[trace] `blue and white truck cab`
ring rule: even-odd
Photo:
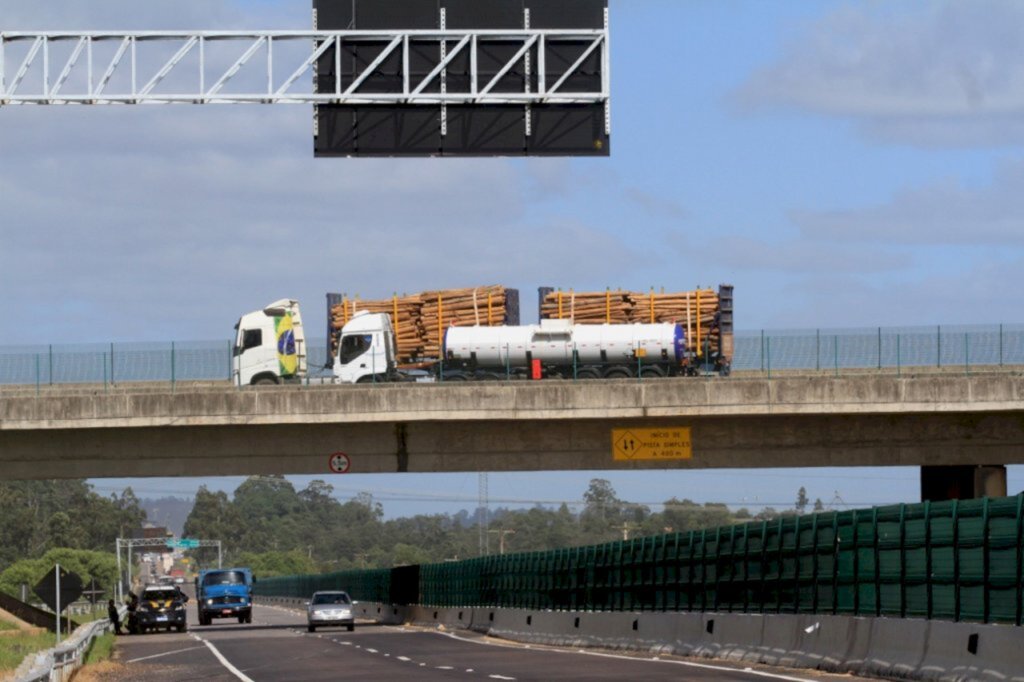
[[[195,584],[198,613],[200,625],[210,625],[213,618],[237,618],[239,623],[252,623],[252,601],[255,578],[249,568],[205,569],[198,574]]]

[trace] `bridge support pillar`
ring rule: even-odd
[[[955,499],[971,499],[983,497],[1003,497],[1007,495],[1007,476],[1006,467],[1002,465],[994,466],[921,466],[921,501],[939,501]]]

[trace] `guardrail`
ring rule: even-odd
[[[109,619],[102,619],[87,624],[80,627],[59,645],[46,651],[29,654],[15,673],[13,682],[66,682],[72,679],[73,675],[84,663],[85,656],[95,639],[113,629]],[[127,609],[122,605],[118,610],[122,619],[126,616]]]

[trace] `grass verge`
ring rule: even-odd
[[[55,643],[55,636],[51,633],[46,632],[39,634],[29,634],[0,637],[0,675],[7,672],[13,672],[21,663],[27,655],[53,647]]]
[[[108,660],[112,657],[115,640],[115,636],[111,633],[107,633],[95,638],[86,655],[85,664],[90,665]]]

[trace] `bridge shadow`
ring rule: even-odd
[[[289,623],[259,624],[228,624],[203,626],[193,623],[189,623],[189,631],[197,634],[223,632],[272,631],[301,629],[305,631],[308,623],[304,619]],[[383,628],[385,624],[374,622],[356,622],[356,629],[374,629]],[[321,626],[317,625],[317,632],[346,632],[345,626]]]

